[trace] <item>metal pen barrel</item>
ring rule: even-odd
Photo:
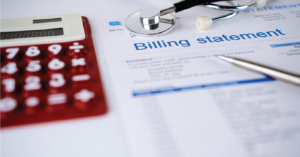
[[[256,63],[240,59],[227,57],[225,56],[216,55],[216,57],[217,57],[228,62],[232,63],[232,64],[252,71],[261,73],[266,74],[275,78],[281,80],[300,86],[300,76],[284,71],[274,68],[263,65]]]

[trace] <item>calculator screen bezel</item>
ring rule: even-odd
[[[81,14],[68,14],[66,15],[51,16],[39,17],[28,18],[8,19],[1,19],[1,32],[7,32],[28,31],[39,30],[59,28],[63,28],[64,34],[59,36],[33,37],[35,38],[21,38],[13,39],[1,40],[1,47],[21,46],[26,45],[46,44],[53,43],[67,42],[85,39],[85,34]],[[61,21],[57,21],[41,23],[34,23],[33,21],[35,20],[52,19],[56,18],[61,18]]]
[[[1,37],[0,40],[9,40],[16,39],[33,38],[47,37],[54,36],[60,36],[64,34],[64,32],[63,28],[55,28],[51,29],[43,29],[26,31],[22,31],[6,32],[0,32],[1,33]],[[2,38],[2,35],[6,36]]]

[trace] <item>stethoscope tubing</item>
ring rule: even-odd
[[[252,1],[244,5],[236,6],[228,6],[215,4],[211,3],[212,4],[208,4],[202,5],[205,7],[211,9],[219,10],[232,11],[241,11],[249,9],[250,7],[254,7],[258,4],[257,3],[255,0],[252,0]]]
[[[232,11],[231,13],[221,16],[214,18],[212,18],[213,23],[221,22],[227,20],[231,19],[235,17],[239,14],[239,11]]]
[[[219,10],[224,11],[232,11],[228,14],[225,14],[225,15],[214,18],[212,18],[212,22],[214,23],[221,22],[226,20],[231,19],[237,16],[238,15],[240,10],[238,9],[226,9],[230,7],[230,8],[235,7],[241,7],[246,8],[243,6],[238,6],[239,4],[235,1],[228,1],[234,6],[223,6],[215,4],[209,4],[201,5],[201,6],[206,8]],[[217,9],[217,7],[218,7],[220,6],[223,8]],[[214,7],[216,8],[211,8]]]

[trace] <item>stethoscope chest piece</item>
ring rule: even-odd
[[[157,8],[151,7],[153,8],[149,8],[139,11],[138,11],[129,15],[125,21],[125,30],[128,32],[138,36],[147,37],[156,37],[163,36],[167,34],[172,31],[175,27],[175,19],[171,14],[167,14],[162,16],[160,16],[160,10]]]
[[[244,5],[239,6],[239,4],[235,1],[229,0],[225,0],[231,5],[227,6],[215,4],[211,2],[218,2],[223,0],[183,0],[179,2],[172,5],[174,6],[161,10],[153,7],[138,11],[128,16],[125,22],[125,29],[129,34],[133,34],[137,36],[150,37],[158,37],[163,36],[167,34],[172,31],[175,27],[175,19],[170,13],[176,13],[187,9],[196,6],[202,6],[207,8],[226,11],[230,11],[230,13],[217,17],[213,18],[209,17],[204,17],[204,16],[197,18],[196,23],[198,30],[202,31],[208,29],[214,23],[226,20],[235,17],[238,13],[240,11],[248,9],[253,6],[262,7],[266,4],[266,0],[254,0]]]

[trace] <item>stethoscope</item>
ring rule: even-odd
[[[221,0],[186,0],[173,4],[173,6],[162,10],[154,7],[144,9],[133,13],[129,15],[126,19],[124,23],[125,30],[129,33],[137,36],[148,37],[158,37],[166,35],[174,29],[176,25],[176,21],[174,17],[170,13],[176,13],[195,6],[202,6],[211,9],[227,11],[230,11],[230,13],[225,15],[214,18],[212,18],[205,16],[201,16],[197,18],[196,23],[198,30],[202,31],[207,29],[211,27],[215,23],[230,19],[236,16],[239,12],[250,8],[251,7],[255,7],[260,8],[265,6],[267,0],[253,0],[247,4],[243,5],[239,5],[236,1],[228,1],[231,5],[229,6],[214,4],[210,2],[216,2]]]

